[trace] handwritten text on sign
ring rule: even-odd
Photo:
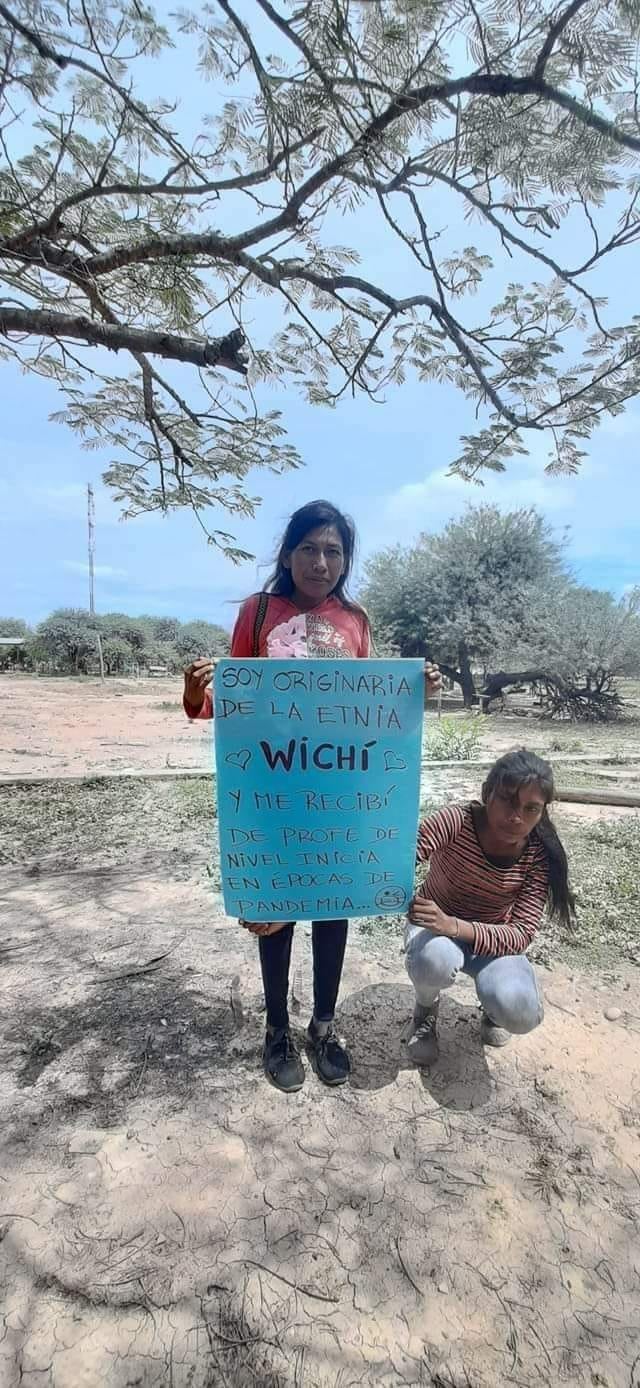
[[[402,912],[412,895],[418,811],[424,679],[421,660],[308,660],[296,662],[236,659],[219,661],[215,675],[215,735],[221,863],[226,913],[254,921],[339,918]]]

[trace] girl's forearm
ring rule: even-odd
[[[472,923],[457,917],[452,918],[454,925],[453,938],[468,944],[473,944],[475,940],[475,929]],[[457,925],[457,933],[454,931]]]

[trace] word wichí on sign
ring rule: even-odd
[[[291,663],[273,660],[224,660],[217,664],[215,679],[215,733],[220,851],[226,913],[255,921],[336,918],[398,913],[405,909],[413,890],[419,791],[423,704],[423,666],[421,660],[327,660]]]

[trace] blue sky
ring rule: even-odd
[[[258,389],[259,409],[277,407],[307,466],[281,478],[259,473],[249,479],[249,490],[264,499],[254,521],[229,525],[242,545],[267,565],[290,511],[312,497],[325,496],[353,514],[359,529],[362,559],[379,547],[437,529],[471,502],[493,501],[505,509],[536,504],[559,531],[570,525],[566,555],[578,580],[620,594],[639,579],[638,544],[640,489],[637,464],[640,402],[619,419],[606,421],[588,446],[589,455],[577,477],[551,478],[544,475],[545,443],[535,437],[530,459],[514,459],[505,475],[488,477],[482,489],[446,475],[461,433],[475,428],[471,406],[451,387],[413,383],[388,391],[385,406],[345,396],[335,411],[309,406],[291,390]],[[21,374],[13,364],[2,363],[0,379],[0,616],[20,616],[35,623],[55,607],[88,605],[86,554],[86,483],[95,483],[97,523],[96,604],[99,611],[120,610],[205,618],[231,625],[237,601],[258,585],[267,570],[250,563],[237,568],[207,546],[192,516],[149,516],[124,523],[100,478],[112,455],[83,451],[73,433],[48,418],[63,402],[51,383]],[[359,223],[357,244],[371,247],[363,259],[362,272],[400,292],[415,292],[415,266],[394,241],[385,245],[377,215],[359,213],[371,223]],[[635,249],[610,266],[597,287],[613,300],[614,312],[625,304]],[[476,227],[448,227],[454,245],[486,245]],[[197,83],[184,85],[183,128],[196,124],[194,105]],[[328,239],[350,244],[352,231],[334,216]],[[454,211],[444,198],[435,211],[443,227]],[[495,302],[506,281],[500,270],[489,297]],[[268,322],[262,306],[255,321],[268,342]],[[473,318],[482,316],[482,294],[473,307]],[[511,263],[508,278],[524,271]],[[205,104],[212,90],[203,88]]]
[[[514,460],[508,472],[478,488],[446,475],[466,407],[452,388],[409,386],[391,393],[384,408],[365,400],[346,401],[335,411],[313,409],[294,397],[282,400],[290,433],[306,459],[305,469],[280,477],[256,474],[255,490],[265,498],[255,520],[236,526],[240,542],[267,563],[290,511],[311,497],[326,496],[355,515],[360,535],[361,557],[396,540],[407,541],[423,530],[436,530],[471,501],[490,500],[505,508],[536,504],[559,530],[571,526],[567,555],[579,580],[620,593],[638,579],[638,436],[640,416],[637,410],[607,423],[596,435],[579,476],[553,479],[544,475],[542,458]],[[164,613],[231,623],[235,602],[258,584],[260,575],[255,565],[233,566],[205,544],[193,519],[187,515],[155,516],[123,522],[99,475],[107,460],[81,450],[73,434],[46,418],[58,401],[52,386],[2,367],[4,405],[0,439],[0,517],[0,613],[38,621],[56,606],[87,606],[86,535],[86,482],[95,483],[97,532],[96,603],[98,610]]]

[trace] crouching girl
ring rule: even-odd
[[[453,985],[460,971],[473,978],[481,1008],[481,1033],[484,1044],[503,1046],[513,1033],[524,1034],[534,1029],[542,1020],[543,1008],[534,971],[526,955],[538,927],[545,905],[566,925],[570,920],[574,904],[569,885],[566,853],[546,809],[554,796],[552,766],[525,749],[502,756],[493,766],[483,786],[480,801],[446,808],[423,820],[418,831],[417,862],[429,862],[429,872],[409,907],[405,938],[405,964],[416,994],[412,1033],[407,1047],[414,1064],[430,1066],[438,1057],[437,1018],[441,991]]]

